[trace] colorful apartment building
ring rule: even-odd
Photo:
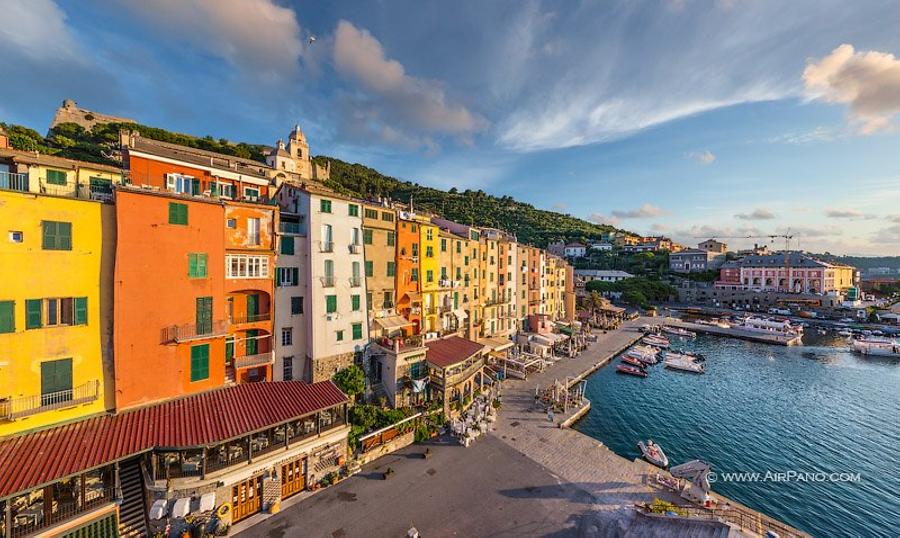
[[[0,437],[101,413],[112,408],[110,337],[113,281],[112,277],[115,234],[113,209],[106,204],[71,197],[29,194],[9,190],[0,190],[0,228],[5,233],[0,248],[0,351]],[[25,174],[25,178],[35,185],[36,164]]]
[[[396,265],[396,278],[397,312],[411,323],[411,330],[412,334],[418,334],[423,330],[424,322],[422,307],[421,283],[419,259],[420,255],[420,240],[419,223],[411,212],[401,211],[398,214],[397,230]]]
[[[283,183],[275,194],[279,210],[279,219],[277,237],[278,246],[275,264],[275,306],[273,316],[275,358],[273,379],[284,381],[307,378],[305,370],[308,347],[308,323],[306,319],[309,299],[308,293],[310,280],[308,259],[309,247],[308,223],[300,212],[299,193],[289,183]]]
[[[465,240],[447,229],[441,228],[439,232],[440,247],[439,252],[440,276],[439,282],[440,290],[439,302],[440,312],[440,330],[442,334],[456,332],[464,328],[467,315],[463,309],[465,292],[463,286],[464,282],[463,247]]]
[[[423,332],[430,333],[437,333],[440,329],[440,298],[441,294],[439,250],[440,240],[438,227],[432,224],[429,217],[417,215],[418,226],[420,235],[419,242],[419,267],[420,289],[422,298]]]
[[[111,201],[113,186],[122,182],[122,168],[94,163],[89,163],[32,152],[21,151],[7,148],[0,144],[0,189],[68,197],[100,201]]]

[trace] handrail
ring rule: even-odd
[[[205,324],[199,324],[194,323],[181,325],[175,325],[163,328],[161,339],[162,343],[179,343],[194,340],[224,336],[227,332],[227,324],[223,319]]]
[[[67,390],[60,391],[37,395],[23,396],[9,399],[4,402],[0,402],[0,419],[13,420],[43,412],[77,405],[94,401],[99,398],[99,380],[92,380]]]

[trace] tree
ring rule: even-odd
[[[332,380],[344,393],[353,398],[364,391],[365,387],[365,375],[362,369],[358,366],[354,364],[347,367],[339,371],[333,376]]]

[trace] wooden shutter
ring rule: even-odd
[[[254,317],[259,314],[258,294],[247,294],[247,313],[248,321],[255,321]]]
[[[292,269],[291,267],[292,284],[290,285],[295,285],[293,286],[299,285],[299,268],[295,267],[293,267]]]
[[[34,299],[30,300],[26,300],[25,304],[26,310],[26,329],[38,328],[42,327],[42,311],[43,301],[40,299]]]
[[[41,391],[42,395],[68,390],[72,390],[72,358],[41,362]]]
[[[199,277],[204,278],[208,276],[207,263],[207,254],[203,253],[195,255],[197,256],[197,272]]]
[[[87,304],[87,297],[76,297],[74,300],[74,316],[76,325],[85,325],[88,323]]]
[[[191,382],[207,379],[209,376],[209,344],[204,344],[200,345],[191,346]]]
[[[337,311],[337,299],[336,295],[327,295],[326,298],[326,313],[332,313]]]
[[[197,265],[197,255],[192,253],[188,253],[189,261],[189,278],[195,278],[198,276]]]
[[[258,352],[258,342],[259,330],[254,329],[246,331],[246,338],[245,345],[246,355],[256,355]]]
[[[15,331],[15,320],[14,316],[15,308],[15,301],[0,301],[0,333],[11,333]]]
[[[362,324],[360,323],[354,323],[352,326],[352,336],[354,340],[357,340],[362,338]]]
[[[210,334],[212,331],[212,297],[198,297],[196,300],[196,331],[198,335]]]
[[[294,237],[281,237],[281,254],[289,255],[293,255],[295,253],[294,246]]]
[[[42,249],[56,249],[56,237],[57,223],[53,221],[42,221]]]
[[[354,311],[359,310],[360,306],[360,296],[358,295],[353,295],[351,296],[351,300],[352,310]]]

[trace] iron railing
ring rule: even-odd
[[[320,252],[326,253],[330,253],[333,252],[334,248],[334,243],[331,241],[323,241],[321,242],[320,243]]]
[[[43,412],[92,402],[98,399],[100,380],[92,380],[71,389],[43,394],[10,398],[0,403],[0,419],[12,420],[37,414]]]
[[[231,315],[229,319],[231,324],[253,323],[263,321],[267,321],[271,319],[271,313],[267,311],[267,312],[252,313],[242,312]]]
[[[351,277],[350,276],[349,281],[351,287],[360,287],[362,283],[362,281],[361,277]]]
[[[350,244],[349,247],[349,252],[352,254],[358,254],[362,253],[362,245],[360,244]]]
[[[301,223],[287,222],[283,221],[279,223],[279,229],[281,233],[296,234],[303,234],[303,229]]]
[[[27,174],[22,173],[0,172],[0,189],[24,192],[29,192],[29,178]]]
[[[84,498],[72,503],[56,503],[53,511],[40,510],[14,515],[12,527],[6,536],[13,538],[31,536],[39,531],[59,524],[83,514],[100,508],[105,505],[114,501],[115,487],[105,487],[100,489],[87,491]]]
[[[254,367],[274,364],[274,355],[272,351],[242,356],[235,356],[233,360],[234,362],[234,367],[238,369]]]
[[[320,277],[321,281],[323,287],[334,287],[335,283],[335,281],[334,276],[322,276],[324,277]]]
[[[175,325],[163,328],[161,339],[162,343],[178,343],[227,335],[227,323],[223,320],[206,323],[196,324]]]

